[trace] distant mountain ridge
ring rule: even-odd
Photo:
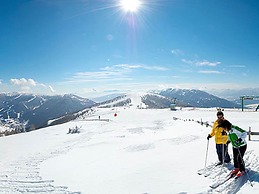
[[[240,96],[259,96],[259,88],[243,88],[241,89],[225,89],[219,90],[207,91],[207,92],[217,96],[219,96],[225,99],[232,101],[240,101]],[[251,103],[253,103],[252,101]]]
[[[185,107],[188,106],[193,107],[208,108],[212,107],[233,108],[239,108],[240,104],[223,99],[200,90],[188,89],[176,89],[168,88],[170,89],[162,90],[150,91],[145,93],[139,94],[139,96],[141,103],[139,102],[138,106],[143,108],[143,106],[146,108],[169,108],[170,104],[174,103],[177,106]],[[132,95],[124,94],[98,104],[99,107],[105,108],[109,107],[126,106],[132,104]]]
[[[159,108],[157,109],[164,108],[169,108],[171,103],[172,104],[176,100],[169,98],[157,94],[147,93],[136,93],[134,94],[126,94],[119,96],[116,97],[110,100],[108,100],[98,104],[98,107],[101,108],[122,107],[120,106],[134,106],[138,108]],[[182,105],[184,106],[183,102]]]
[[[212,107],[231,108],[237,108],[241,106],[240,104],[217,97],[201,90],[187,89],[176,89],[171,88],[164,90],[151,91],[143,93],[119,94],[106,96],[107,100],[104,100],[106,98],[98,98],[105,101],[96,103],[94,101],[71,94],[51,96],[27,94],[0,94],[0,121],[4,123],[19,129],[20,131],[24,128],[28,131],[52,125],[61,124],[80,117],[90,115],[96,107],[101,108],[106,108],[130,106],[136,106],[136,108],[153,108],[158,109],[165,108],[169,108],[172,103],[179,107],[195,107],[208,108]]]
[[[235,108],[240,107],[240,104],[212,95],[206,92],[200,90],[190,89],[176,89],[170,88],[165,90],[155,91],[154,92],[166,97],[175,98],[181,101],[186,103],[190,106],[204,108],[216,107],[229,108]]]
[[[45,96],[29,94],[0,94],[0,117],[3,123],[4,122],[9,119],[13,119],[18,120],[22,123],[25,123],[25,128],[28,130],[32,130],[36,128],[44,127],[48,125],[48,120],[53,119],[82,110],[89,107],[94,106],[95,102],[88,99],[79,97],[75,95],[70,94],[53,96]]]

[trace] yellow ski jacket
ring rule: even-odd
[[[212,130],[210,134],[211,137],[215,136],[215,143],[218,144],[226,144],[227,140],[228,142],[228,137],[226,131],[225,132],[224,128],[220,127],[221,128],[216,127],[218,126],[219,119],[217,119],[214,123],[212,127]]]

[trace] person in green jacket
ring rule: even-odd
[[[243,157],[247,148],[246,138],[247,136],[247,132],[239,127],[231,124],[228,120],[222,120],[221,122],[220,120],[218,127],[220,127],[225,128],[228,134],[228,139],[229,141],[232,145],[233,149],[233,153],[234,165],[235,169],[233,170],[232,170],[231,174],[236,176],[239,177],[245,174],[245,166],[244,162]]]

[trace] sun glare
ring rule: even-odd
[[[137,12],[141,4],[141,1],[139,0],[120,0],[120,7],[126,12]]]

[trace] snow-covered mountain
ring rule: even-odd
[[[105,108],[114,107],[118,107],[137,106],[137,108],[158,109],[165,108],[169,108],[172,103],[179,107],[208,107],[235,108],[240,107],[240,105],[199,90],[181,89],[174,89],[170,88],[165,90],[147,92],[122,94],[123,95],[116,94],[104,97],[99,99],[109,99],[105,101],[97,103],[86,98],[82,98],[71,94],[67,95],[51,96],[44,96],[24,94],[0,94],[0,119],[5,125],[12,120],[18,121],[20,122],[19,131],[30,130],[50,125],[60,124],[74,119],[81,116],[85,112],[91,115],[95,107]]]
[[[113,93],[111,94],[102,96],[91,98],[89,98],[95,102],[99,103],[111,100],[119,96],[122,96],[126,94],[124,93]]]
[[[175,89],[169,88],[164,90],[152,90],[148,92],[144,93],[137,93],[133,95],[140,97],[142,104],[139,104],[139,106],[143,106],[143,103],[148,105],[147,108],[169,108],[170,104],[174,103],[178,106],[185,107],[187,106],[205,108],[215,107],[230,108],[237,108],[241,107],[241,101],[234,102],[221,98],[200,90],[190,89]],[[115,94],[113,99],[111,99],[98,103],[104,107],[119,106],[123,106],[131,103],[132,95],[126,94],[121,95]],[[106,98],[101,98],[104,99]]]
[[[189,105],[189,106],[205,108],[214,107],[231,108],[235,108],[240,107],[240,104],[233,102],[227,100],[210,94],[206,92],[200,90],[190,89],[174,89],[170,88],[165,90],[156,91],[154,92],[164,96],[172,98],[175,98]]]
[[[240,96],[259,96],[259,89],[258,87],[256,88],[249,88],[235,89],[231,89],[213,90],[208,90],[207,92],[220,97],[231,101],[235,101],[240,102]]]
[[[180,101],[173,98],[163,96],[158,94],[145,92],[141,92],[143,93],[133,93],[125,94],[104,102],[98,104],[98,107],[103,108],[113,107],[130,106],[137,106],[137,108],[157,109],[164,108],[169,108],[170,104],[174,103],[178,106],[187,106],[189,105],[185,103]]]
[[[93,101],[70,94],[65,95],[49,96],[45,96],[29,94],[19,94],[0,94],[0,115],[1,121],[5,124],[7,120],[14,119],[26,124],[25,128],[28,130],[32,130],[36,128],[40,128],[48,125],[48,121],[74,112],[77,112],[86,108],[90,107],[96,103]]]

